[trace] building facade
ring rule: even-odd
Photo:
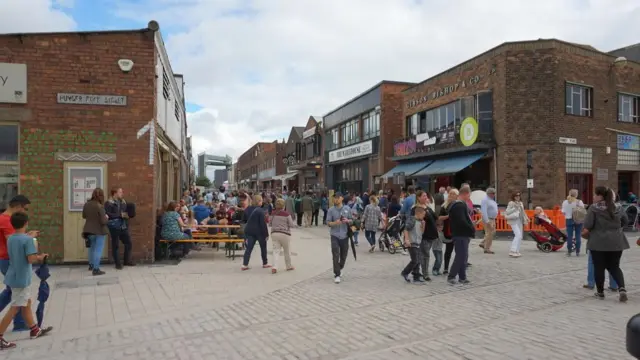
[[[153,261],[156,209],[167,199],[177,199],[185,180],[181,168],[190,168],[184,155],[187,149],[183,91],[180,85],[181,77],[173,75],[157,24],[150,21],[148,28],[139,30],[76,33],[0,34],[0,76],[5,80],[0,91],[0,208],[18,192],[31,198],[30,227],[41,231],[39,242],[43,252],[48,252],[54,262],[87,262],[87,253],[82,236],[82,208],[95,188],[103,188],[107,194],[112,187],[123,187],[127,202],[136,203],[137,215],[130,223],[134,261]],[[102,256],[108,257],[111,253],[108,241]]]
[[[490,185],[497,187],[499,203],[507,203],[514,192],[522,192],[527,204],[550,207],[561,203],[569,189],[576,188],[585,202],[591,202],[594,186],[604,185],[618,190],[623,199],[629,191],[637,192],[639,187],[640,155],[638,115],[638,105],[640,90],[640,64],[582,45],[552,39],[503,44],[404,91],[404,137],[394,144],[393,160],[398,164],[384,175],[389,184],[406,185],[413,183],[434,191],[440,186],[458,186],[465,181],[475,188],[483,189]]]
[[[320,117],[310,116],[305,127],[302,129],[302,135],[295,144],[296,148],[296,154],[298,161],[289,167],[290,170],[296,172],[300,191],[311,191],[318,192],[325,189],[324,185],[323,166],[324,161],[323,150],[323,140],[322,121]]]
[[[214,172],[214,179],[213,183],[215,188],[220,188],[218,187],[222,186],[225,181],[228,181],[228,170],[226,169],[215,169]]]
[[[301,164],[302,158],[302,143],[305,127],[295,126],[291,128],[290,134],[283,145],[284,151],[280,157],[280,160],[282,164],[281,171],[277,177],[280,182],[280,189],[284,191],[300,191],[301,178],[298,172],[293,167]]]
[[[267,191],[277,189],[278,181],[276,174],[278,163],[277,159],[279,146],[278,141],[272,142],[263,142],[257,143],[244,153],[238,158],[236,174],[239,176],[237,180],[239,188],[255,191]]]
[[[393,162],[390,158],[393,152],[394,139],[401,138],[403,133],[403,96],[401,91],[414,84],[404,82],[382,81],[353,99],[327,114],[323,118],[324,144],[324,157],[325,185],[327,189],[333,189],[338,191],[361,192],[368,190],[380,189],[383,185],[381,176],[393,167]]]

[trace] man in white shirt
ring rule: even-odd
[[[221,190],[218,194],[217,198],[220,202],[226,200],[226,196],[224,192],[222,191]]]
[[[498,215],[498,207],[495,198],[496,190],[493,188],[488,188],[486,191],[487,196],[481,201],[481,212],[485,235],[483,241],[478,245],[482,248],[484,248],[484,253],[489,254],[495,254],[491,249],[492,243],[496,230],[496,224],[495,222]]]

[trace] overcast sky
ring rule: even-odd
[[[142,28],[152,19],[159,21],[174,72],[184,74],[189,113],[189,128],[196,153],[202,151],[217,155],[228,154],[235,158],[257,141],[271,141],[288,136],[290,126],[303,126],[310,115],[323,115],[381,80],[421,81],[505,41],[554,38],[591,45],[605,51],[640,42],[640,0],[365,0],[56,0],[0,0],[0,32],[13,32]]]

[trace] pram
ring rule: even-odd
[[[557,226],[550,221],[534,216],[534,223],[543,227],[548,234],[548,235],[538,232],[534,230],[530,230],[529,234],[534,240],[538,249],[543,252],[548,253],[560,250],[564,245],[566,243],[567,237]]]
[[[390,254],[395,254],[398,248],[402,248],[401,232],[404,227],[404,223],[403,218],[399,215],[389,218],[386,227],[382,231],[378,242],[379,246],[381,252],[384,252],[386,248]]]

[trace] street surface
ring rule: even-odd
[[[55,327],[54,335],[29,341],[27,333],[9,333],[5,337],[18,342],[18,349],[0,353],[0,359],[99,360],[252,359],[439,359],[488,359],[631,359],[624,349],[625,322],[640,309],[640,249],[634,245],[623,257],[623,266],[630,298],[627,304],[618,303],[616,294],[610,293],[604,302],[593,298],[593,291],[581,289],[586,277],[587,257],[567,258],[564,253],[544,254],[536,250],[532,241],[525,241],[520,259],[508,258],[508,241],[496,241],[494,255],[483,255],[476,239],[472,242],[471,253],[470,286],[449,286],[442,276],[425,285],[406,284],[398,274],[409,258],[400,254],[368,253],[366,245],[360,245],[357,262],[350,254],[341,285],[333,284],[327,229],[321,228],[295,230],[293,246],[295,271],[271,275],[270,270],[260,268],[259,249],[254,250],[250,271],[240,272],[241,258],[226,259],[223,252],[207,249],[176,265],[140,266],[119,271],[105,265],[106,276],[94,277],[83,267],[53,267],[52,294],[44,321]]]

